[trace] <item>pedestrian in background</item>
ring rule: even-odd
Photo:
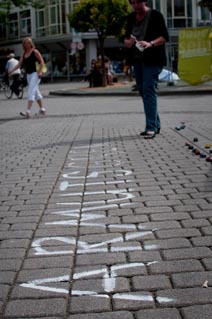
[[[133,11],[128,17],[125,36],[124,43],[129,49],[129,59],[132,66],[133,64],[136,85],[143,100],[146,123],[145,130],[139,134],[147,139],[152,139],[159,133],[161,127],[157,104],[157,93],[158,77],[163,68],[166,64],[165,42],[169,40],[168,32],[163,15],[158,10],[150,9],[147,5],[147,1],[143,0],[129,0],[132,7]]]
[[[8,60],[5,67],[5,76],[4,80],[6,84],[7,83],[15,93],[17,96],[19,93],[19,81],[21,72],[20,68],[17,68],[15,71],[11,72],[9,71],[13,70],[13,68],[17,66],[19,62],[15,57],[14,53],[11,53],[7,56]]]
[[[25,118],[30,118],[31,114],[31,108],[35,100],[37,101],[39,108],[39,113],[45,116],[46,111],[43,105],[43,98],[40,92],[39,87],[40,82],[43,74],[44,61],[42,56],[38,50],[36,49],[34,44],[31,38],[28,37],[23,40],[23,49],[24,51],[18,63],[9,73],[12,73],[23,65],[27,76],[28,90],[28,94],[27,92],[28,97],[27,108],[25,113],[20,113],[21,115],[27,117]],[[37,69],[36,63],[38,63],[38,67]]]
[[[107,57],[105,57],[105,66],[106,76],[106,80],[108,85],[114,85],[113,82],[113,74],[115,73],[113,69],[113,67],[109,58]]]
[[[89,82],[89,86],[90,88],[94,87],[98,87],[102,85],[102,76],[98,64],[97,66],[97,61],[94,59],[92,59],[91,64],[90,70],[88,75],[87,78]]]

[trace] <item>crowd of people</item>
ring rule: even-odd
[[[90,68],[87,78],[89,82],[89,87],[95,87],[102,86],[103,82],[102,63],[101,55],[100,57],[99,55],[96,61],[96,59],[92,59]],[[114,73],[113,67],[109,58],[107,57],[105,57],[104,63],[106,80],[106,84],[109,85],[113,85],[113,76],[115,72]]]

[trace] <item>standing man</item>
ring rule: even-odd
[[[125,36],[124,43],[129,49],[130,53],[129,59],[134,68],[134,72],[136,81],[136,85],[143,100],[146,123],[145,131],[141,132],[140,135],[147,139],[151,139],[160,133],[160,120],[157,108],[157,91],[158,77],[162,69],[166,64],[165,43],[169,38],[167,29],[164,18],[160,12],[149,8],[147,5],[147,1],[143,0],[129,0],[132,7],[133,11],[128,17]]]
[[[9,72],[20,62],[16,59],[15,60],[15,55],[12,53],[11,53],[7,56],[8,60],[5,67],[5,72],[6,80],[8,83],[9,84],[10,82],[8,76],[12,79],[11,88],[15,93],[17,95],[19,94],[18,89],[19,91],[19,80],[21,72],[20,68],[16,69],[15,71],[11,73]],[[9,74],[10,73],[10,76]]]

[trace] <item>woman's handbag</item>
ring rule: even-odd
[[[45,64],[44,64],[41,71],[43,72],[41,73],[46,73],[47,72],[47,68]],[[36,62],[36,71],[38,72],[40,68],[40,66],[39,62]]]

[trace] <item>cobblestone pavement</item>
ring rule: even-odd
[[[21,119],[18,114],[23,111],[27,100],[6,100],[0,92],[0,162],[1,166],[0,177],[0,318],[31,319],[57,319],[212,319],[212,166],[203,156],[209,157],[212,143],[211,96],[207,95],[159,97],[159,106],[162,123],[162,132],[154,140],[145,140],[139,136],[145,122],[140,97],[52,97],[47,95],[50,86],[43,86],[47,116],[43,118],[35,115],[29,120]],[[201,152],[201,157],[196,150]]]

